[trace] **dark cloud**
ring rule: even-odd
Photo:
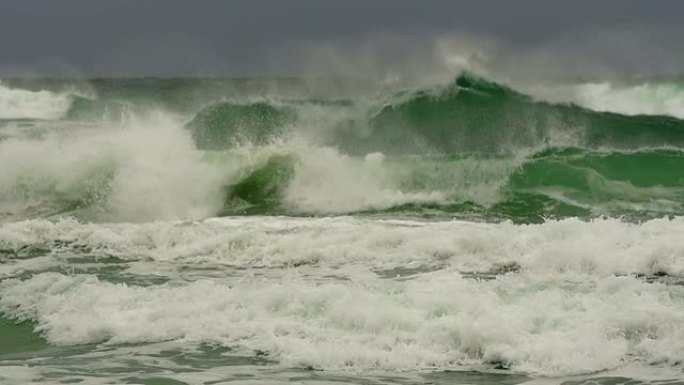
[[[295,67],[291,62],[321,51],[326,46],[358,51],[380,36],[393,36],[394,51],[401,51],[402,39],[406,40],[405,50],[418,50],[433,39],[450,35],[496,42],[506,52],[524,52],[541,57],[552,52],[579,52],[586,59],[601,55],[606,47],[615,49],[616,42],[623,42],[622,59],[630,61],[639,54],[630,42],[650,47],[651,35],[656,36],[649,54],[657,56],[660,61],[676,58],[682,50],[678,35],[668,39],[666,31],[677,34],[684,7],[684,2],[675,0],[643,1],[639,0],[573,1],[529,0],[504,1],[494,0],[466,1],[444,0],[195,0],[3,0],[0,4],[0,73],[6,74],[139,75],[246,75],[293,72]],[[626,31],[627,40],[616,37],[605,31]],[[629,65],[636,68],[649,68],[650,60]],[[510,61],[524,66],[523,54]],[[285,55],[290,49],[298,55]],[[671,63],[672,68],[682,63]]]

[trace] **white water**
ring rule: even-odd
[[[602,83],[587,83],[570,86],[545,86],[525,87],[527,92],[535,96],[554,103],[573,103],[583,107],[598,111],[613,112],[628,115],[668,115],[684,120],[684,85],[675,83],[645,83],[637,85],[617,85],[604,82]]]
[[[72,103],[72,97],[68,94],[58,94],[47,91],[32,91],[10,88],[0,83],[0,119],[27,119],[56,120],[65,117]]]
[[[101,122],[96,125],[62,125],[51,123],[29,128],[42,131],[39,137],[23,135],[19,132],[0,142],[0,202],[5,216],[50,216],[64,210],[71,211],[69,201],[82,203],[73,214],[89,220],[106,221],[192,220],[214,216],[222,210],[223,187],[237,182],[253,170],[265,164],[273,154],[294,154],[297,158],[294,177],[286,188],[282,203],[288,210],[305,213],[335,213],[371,209],[381,209],[408,202],[440,202],[446,198],[438,192],[402,192],[384,167],[382,154],[373,154],[363,159],[348,157],[331,148],[317,146],[301,138],[259,147],[247,145],[222,154],[207,154],[196,149],[189,133],[178,119],[159,113],[145,117],[132,117],[122,122]]]
[[[218,189],[209,187],[220,183],[220,175],[202,162],[188,134],[181,125],[162,115],[151,118],[137,119],[120,124],[103,124],[93,127],[74,127],[62,130],[48,128],[43,139],[23,138],[11,138],[0,142],[0,196],[5,202],[5,210],[16,210],[11,206],[38,207],[54,200],[65,201],[73,200],[106,199],[96,208],[103,211],[91,215],[112,220],[140,221],[144,220],[206,217],[214,213],[219,200]],[[61,208],[59,202],[54,202],[45,209],[48,215]]]
[[[423,194],[400,187],[396,175],[443,173],[431,164],[410,164],[396,171],[382,153],[355,158],[315,144],[314,138],[294,138],[258,148],[246,146],[213,157],[196,150],[182,123],[164,113],[112,123],[66,127],[47,122],[38,138],[25,136],[20,130],[0,142],[0,208],[13,222],[0,225],[0,313],[5,317],[32,321],[50,344],[92,351],[54,363],[42,356],[30,360],[31,367],[9,360],[0,367],[0,382],[50,382],[45,373],[105,373],[109,382],[127,382],[125,378],[106,369],[131,369],[135,362],[174,372],[174,379],[192,382],[226,379],[226,373],[247,370],[228,366],[194,372],[160,356],[169,348],[192,352],[201,342],[234,348],[230,354],[252,357],[262,353],[278,364],[276,371],[309,367],[347,373],[374,373],[489,369],[501,363],[516,373],[555,377],[615,373],[648,380],[683,377],[684,337],[684,219],[680,217],[630,224],[614,219],[548,221],[540,225],[526,225],[367,219],[350,217],[320,218],[249,217],[205,219],[220,210],[222,188],[262,165],[274,154],[296,154],[295,174],[282,199],[291,211],[302,213],[334,213],[385,208],[411,202],[443,203],[450,194],[487,203],[497,200],[496,192],[517,162],[504,161],[455,164],[436,180],[461,182]],[[58,200],[80,199],[85,195],[101,200],[91,208],[72,212],[87,223],[68,218],[16,220],[15,212],[29,212],[25,217],[50,216]],[[314,132],[317,119],[300,132]],[[609,107],[627,106],[622,98]]]
[[[428,222],[359,219],[343,217],[321,219],[253,218],[213,219],[191,224],[165,222],[111,225],[80,224],[72,220],[18,222],[0,227],[0,249],[16,251],[17,259],[11,257],[2,265],[4,278],[32,272],[27,278],[2,280],[0,310],[11,316],[38,322],[38,330],[53,344],[109,343],[144,343],[176,340],[189,344],[209,341],[231,346],[247,356],[261,350],[284,366],[353,370],[473,369],[489,362],[502,362],[516,371],[540,375],[560,376],[627,367],[681,365],[684,349],[684,287],[660,281],[651,283],[635,275],[666,272],[672,276],[684,276],[684,245],[680,238],[684,225],[682,219],[660,219],[637,225],[610,219],[587,222],[572,219],[529,226],[459,222]],[[102,265],[104,256],[117,256],[125,268],[114,275],[82,273],[80,269]],[[515,262],[520,270],[486,280],[468,278],[471,272],[487,272]],[[44,257],[29,259],[21,256],[26,245],[45,244],[53,250]],[[137,286],[149,277],[166,277],[168,283]],[[129,285],[108,282],[117,276],[126,279]],[[40,273],[48,269],[72,273]],[[58,239],[62,246],[49,246]]]
[[[396,181],[389,179],[382,154],[378,153],[368,155],[363,159],[354,159],[329,148],[318,148],[311,152],[305,150],[300,152],[300,161],[295,168],[295,175],[288,187],[284,199],[285,203],[298,211],[309,213],[347,213],[371,209],[384,209],[407,203],[432,203],[446,201],[445,195],[437,191],[415,192],[402,192],[396,186]]]
[[[516,263],[526,272],[544,275],[598,276],[665,273],[676,276],[684,276],[684,244],[679,238],[684,229],[684,219],[658,219],[639,224],[624,223],[617,219],[596,220],[589,222],[573,219],[550,221],[541,225],[488,224],[464,222],[420,222],[393,220],[364,220],[351,217],[325,218],[236,217],[224,219],[210,219],[196,223],[155,222],[142,224],[81,224],[69,218],[57,221],[34,220],[5,224],[0,230],[0,250],[19,250],[23,247],[58,240],[69,243],[70,247],[92,249],[100,253],[139,263],[139,268],[155,268],[155,263],[190,264],[199,263],[256,268],[279,268],[296,265],[312,265],[332,268],[346,264],[361,265],[371,270],[447,267],[464,272],[487,272],[501,265]],[[7,264],[4,268],[15,269],[33,260],[17,261],[20,265]],[[59,258],[51,258],[50,263],[62,263]]]

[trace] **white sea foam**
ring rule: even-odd
[[[347,217],[316,218],[239,217],[211,219],[195,223],[82,224],[70,218],[58,221],[32,220],[0,226],[0,249],[3,253],[0,311],[7,316],[36,321],[40,332],[53,344],[142,343],[175,340],[189,345],[211,341],[236,348],[238,354],[251,355],[260,350],[284,366],[369,370],[469,369],[496,361],[520,372],[557,376],[586,373],[637,365],[680,366],[684,350],[684,287],[639,279],[640,274],[666,273],[674,277],[684,275],[683,218],[660,219],[632,225],[616,219],[600,219],[589,222],[572,219],[527,225],[368,219]],[[107,255],[119,258],[117,273],[75,274],[85,267],[94,272],[106,264]],[[163,277],[167,284],[137,287],[135,277]],[[47,250],[45,256],[27,259],[24,253],[37,246]],[[468,279],[474,271],[486,275],[499,270],[497,279]],[[501,266],[513,266],[513,273],[501,274]],[[68,275],[43,271],[49,269],[73,271]],[[124,275],[129,284],[111,283],[119,282]]]
[[[33,368],[26,366],[2,365],[0,372],[0,383],[7,384],[24,384],[38,381],[42,379],[39,369]]]
[[[91,250],[94,256],[111,255],[128,261],[153,262],[147,268],[153,270],[160,267],[158,263],[238,266],[247,268],[300,266],[306,265],[330,268],[351,264],[363,266],[372,270],[389,270],[397,268],[447,268],[463,272],[488,272],[504,265],[517,264],[522,272],[530,275],[597,276],[664,273],[676,276],[684,276],[684,245],[681,241],[684,224],[683,218],[653,220],[640,224],[629,224],[616,219],[599,219],[589,222],[573,219],[550,221],[540,225],[487,224],[464,222],[426,222],[360,219],[348,217],[311,219],[303,218],[242,217],[237,218],[212,219],[193,224],[164,222],[140,224],[83,224],[67,219],[54,222],[35,220],[7,224],[0,227],[0,249],[20,253],[23,248],[59,241],[63,246],[53,251],[54,260],[67,259],[80,249]],[[40,271],[40,266],[29,266],[30,260],[17,259],[14,263],[26,266],[27,270]]]
[[[31,119],[54,120],[65,117],[72,103],[72,97],[67,93],[55,93],[48,91],[33,91],[11,88],[0,84],[0,119]]]
[[[144,220],[206,217],[215,213],[220,203],[219,190],[221,175],[201,161],[201,155],[194,147],[188,133],[176,122],[162,115],[96,128],[81,127],[72,131],[48,132],[43,139],[10,138],[0,143],[0,197],[6,210],[13,211],[13,206],[28,207],[48,206],[46,214],[72,206],[68,202],[96,206],[89,214],[94,219],[140,221]]]
[[[587,83],[570,86],[532,87],[524,87],[533,95],[554,102],[574,103],[578,105],[598,111],[606,111],[629,115],[668,115],[679,118],[684,120],[684,84],[670,83],[645,83],[637,85],[618,85],[605,82],[601,83]]]
[[[439,191],[416,192],[402,192],[397,188],[395,180],[390,179],[383,163],[383,155],[379,153],[371,154],[362,159],[357,159],[346,156],[331,148],[317,148],[312,151],[299,151],[299,162],[296,166],[295,176],[287,188],[284,201],[297,211],[313,213],[345,213],[373,209],[383,209],[406,203],[433,203],[446,201],[445,195]]]
[[[103,282],[90,275],[70,276],[54,273],[40,274],[24,281],[10,279],[0,283],[3,292],[0,309],[16,318],[36,320],[39,330],[54,344],[106,343],[111,344],[152,342],[178,339],[188,342],[215,341],[247,352],[264,351],[284,365],[338,369],[345,368],[399,370],[462,368],[487,362],[499,362],[515,370],[546,375],[564,375],[586,373],[615,368],[633,362],[675,366],[684,354],[684,288],[645,283],[633,277],[608,277],[581,284],[541,278],[533,279],[511,276],[487,282],[464,279],[454,272],[440,271],[406,281],[384,280],[360,280],[317,283],[291,272],[279,280],[243,279],[239,281],[209,280],[149,287],[138,287]]]
[[[297,139],[261,146],[246,145],[221,154],[206,154],[196,149],[189,133],[178,120],[159,112],[145,117],[132,117],[124,122],[110,123],[101,122],[95,127],[85,125],[48,129],[38,138],[15,135],[0,142],[0,199],[5,213],[28,216],[48,216],[65,211],[84,219],[99,221],[191,220],[213,216],[222,211],[225,187],[235,183],[266,162],[273,155],[290,154],[295,156],[294,176],[283,188],[282,204],[290,211],[302,213],[334,213],[386,208],[405,203],[442,202],[445,194],[436,191],[418,192],[404,192],[384,167],[382,154],[376,154],[365,159],[346,156],[331,148],[319,146]]]

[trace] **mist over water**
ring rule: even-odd
[[[342,381],[363,383],[466,382],[496,383],[622,381],[674,383],[683,377],[684,335],[684,244],[680,239],[684,224],[684,88],[678,80],[547,82],[511,81],[474,68],[480,54],[453,58],[432,76],[408,78],[401,73],[361,77],[105,79],[5,79],[0,86],[0,337],[9,343],[0,346],[0,383],[59,382],[201,383],[242,380],[279,382]]]

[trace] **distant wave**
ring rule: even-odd
[[[644,83],[636,85],[617,85],[606,82],[600,83],[587,83],[568,86],[542,87],[531,88],[534,95],[553,102],[559,102],[574,103],[583,107],[598,111],[613,112],[628,115],[667,115],[684,120],[684,83]]]
[[[353,154],[380,152],[387,154],[482,152],[504,153],[526,148],[550,145],[574,145],[594,148],[605,146],[627,149],[684,145],[684,121],[670,116],[652,115],[631,116],[607,112],[600,112],[568,104],[537,101],[506,86],[469,74],[463,74],[447,86],[401,92],[369,104],[365,114],[336,122],[329,130],[330,135],[323,139],[325,143]],[[296,112],[301,105],[283,106],[260,102],[248,104],[222,103],[209,106],[198,113],[189,126],[200,148],[230,147],[240,138],[262,141],[266,138],[281,137],[285,125],[294,125],[306,117]]]
[[[11,88],[7,87],[0,83],[0,119],[27,119],[56,120],[66,117],[71,106],[72,98],[68,93],[60,94],[47,91],[33,91]]]

